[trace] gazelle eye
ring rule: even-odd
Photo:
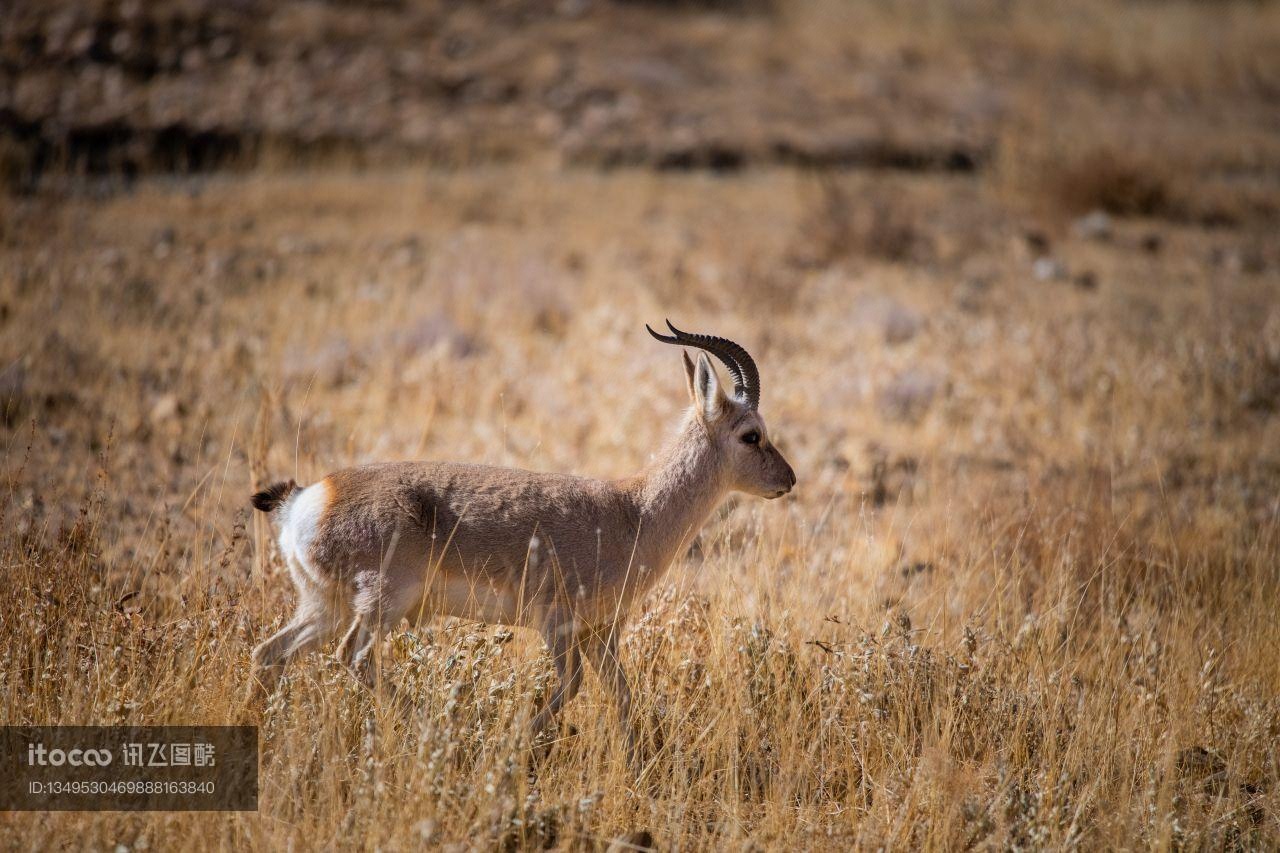
[[[759,432],[752,430],[742,435],[741,438],[742,442],[751,445],[759,444],[761,438]]]

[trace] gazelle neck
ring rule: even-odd
[[[653,462],[638,478],[637,500],[640,516],[640,548],[642,559],[651,569],[661,570],[676,556],[697,532],[728,490],[724,468],[701,422],[691,409],[679,428]]]

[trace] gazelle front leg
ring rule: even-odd
[[[580,688],[582,672],[578,635],[575,621],[571,616],[558,613],[548,619],[543,630],[544,638],[553,657],[558,683],[550,698],[535,716],[531,724],[531,737],[536,739],[564,706],[575,697]]]
[[[583,652],[596,670],[603,687],[614,703],[625,740],[628,760],[633,768],[640,769],[635,733],[631,720],[632,693],[618,656],[618,635],[621,626],[613,624],[588,633],[582,639]]]

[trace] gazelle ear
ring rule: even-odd
[[[700,417],[707,422],[714,421],[727,405],[727,399],[715,369],[705,353],[700,353],[690,376],[691,389],[694,402]],[[686,369],[689,369],[686,355]]]
[[[681,354],[690,401],[696,403],[697,399],[695,391],[695,367],[693,362],[686,351],[682,350]]]

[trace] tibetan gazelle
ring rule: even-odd
[[[618,635],[631,604],[646,593],[727,494],[735,490],[773,499],[788,493],[797,481],[792,469],[770,439],[758,407],[760,390],[758,369],[744,348],[724,338],[681,332],[668,322],[670,336],[649,331],[658,341],[700,349],[696,364],[682,351],[691,407],[653,464],[633,477],[616,481],[452,462],[396,462],[348,468],[304,488],[291,481],[275,484],[251,497],[254,508],[279,516],[279,545],[299,594],[295,615],[288,625],[255,648],[252,700],[270,691],[289,660],[345,632],[337,654],[366,684],[372,684],[371,648],[405,617],[414,622],[442,614],[538,629],[552,653],[559,684],[531,722],[536,736],[580,689],[583,656],[591,662],[616,707],[633,760],[636,752],[630,718],[631,692],[618,658]],[[733,379],[733,394],[727,394],[706,353],[721,360]]]

